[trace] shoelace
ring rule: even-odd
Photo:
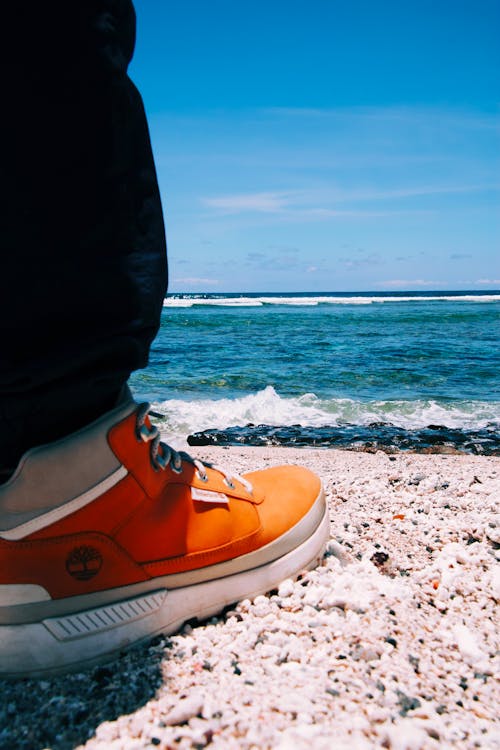
[[[180,474],[183,470],[182,465],[183,461],[190,463],[195,466],[198,478],[203,482],[208,482],[209,478],[205,468],[214,470],[223,475],[224,482],[231,489],[236,489],[233,479],[242,484],[249,493],[253,493],[253,488],[250,482],[238,474],[229,472],[223,467],[213,464],[206,463],[194,458],[184,451],[176,451],[172,447],[161,441],[159,430],[154,424],[149,428],[145,421],[150,411],[150,404],[143,403],[138,406],[136,424],[137,435],[145,442],[151,442],[150,454],[153,466],[157,469],[165,470],[169,466],[176,473]]]

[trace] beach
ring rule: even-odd
[[[500,535],[500,458],[447,452],[436,454],[395,453],[272,447],[214,447],[192,450],[196,456],[242,472],[279,463],[302,463],[322,476],[330,510],[331,534],[321,566],[284,582],[268,595],[241,602],[207,623],[187,623],[177,635],[160,637],[113,662],[87,672],[51,679],[2,684],[0,748],[23,750],[85,748],[89,750],[137,750],[145,748],[199,748],[312,750],[388,748],[392,750],[426,750],[430,748],[500,748],[498,630]]]

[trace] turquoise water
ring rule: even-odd
[[[134,375],[131,383],[137,397],[155,402],[156,409],[165,415],[165,426],[175,434],[185,435],[202,430],[216,430],[220,435],[229,428],[241,428],[238,433],[226,434],[226,442],[277,442],[305,444],[328,444],[328,429],[338,437],[343,430],[345,443],[358,440],[351,428],[363,428],[371,434],[359,437],[361,443],[392,428],[403,432],[411,443],[412,435],[431,426],[447,428],[447,442],[459,444],[453,433],[487,432],[475,442],[488,450],[500,440],[500,293],[446,293],[299,295],[186,295],[167,298],[163,312],[161,329],[153,347],[149,368]],[[276,427],[281,429],[284,439],[276,440]],[[273,434],[255,426],[275,427]],[[300,439],[301,432],[310,436],[305,443]]]

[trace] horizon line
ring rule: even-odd
[[[484,295],[491,294],[500,294],[500,289],[496,288],[490,289],[414,289],[398,289],[390,288],[374,290],[370,289],[364,290],[325,290],[319,291],[315,290],[289,291],[233,291],[221,290],[217,291],[199,290],[190,290],[168,291],[165,296],[181,294],[195,294],[218,295],[228,294],[235,295],[288,295],[307,294],[312,296],[331,295],[346,295],[387,294],[400,295],[412,293],[429,294],[480,294]]]

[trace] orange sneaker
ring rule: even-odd
[[[68,438],[27,452],[9,483],[0,486],[0,676],[36,676],[88,666],[117,654],[120,650],[158,634],[175,632],[187,619],[209,617],[233,602],[271,590],[282,580],[320,561],[329,532],[328,515],[320,479],[309,470],[295,466],[281,466],[234,477],[217,466],[204,464],[161,443],[157,429],[150,423],[147,406],[128,402]]]

